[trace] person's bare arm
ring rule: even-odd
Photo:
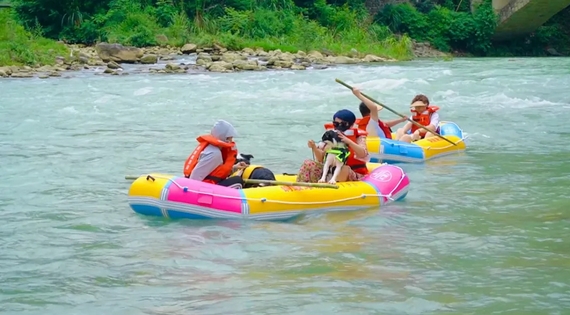
[[[353,93],[357,98],[363,102],[370,111],[370,119],[376,121],[378,121],[379,118],[378,113],[382,108],[381,106],[376,104],[367,98],[362,95],[359,89],[355,88],[352,89]]]

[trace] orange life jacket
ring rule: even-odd
[[[355,158],[355,153],[352,148],[348,147],[350,154],[345,164],[350,167],[353,171],[360,174],[367,175],[369,172],[365,162]],[[356,128],[351,128],[344,132],[345,136],[354,142],[357,142],[357,138],[360,136],[367,136],[367,131]],[[333,123],[326,123],[324,126],[326,130],[333,130],[334,128]]]
[[[392,131],[390,127],[389,127],[383,122],[379,119],[378,124],[384,135],[387,139],[392,139]],[[371,117],[367,116],[356,120],[356,123],[359,129],[364,130],[366,130]]]
[[[215,184],[227,178],[231,173],[238,154],[234,141],[229,143],[222,141],[210,135],[202,135],[196,138],[199,144],[186,160],[183,171],[185,177],[189,178],[191,174],[198,162],[200,155],[208,145],[213,145],[221,149],[223,163],[211,172],[202,182],[206,182]]]
[[[431,117],[433,113],[437,112],[440,108],[437,106],[428,106],[427,109],[427,113],[418,113],[414,110],[411,110],[411,112],[416,114],[412,117],[412,120],[423,126],[429,126],[431,121]],[[410,133],[413,134],[417,129],[418,131],[419,127],[415,125],[412,125]],[[422,129],[420,131],[420,136],[423,138],[427,132],[426,130]]]

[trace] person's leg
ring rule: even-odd
[[[300,182],[317,183],[319,179],[322,175],[323,169],[323,164],[312,160],[305,160],[302,165],[297,176],[296,182]]]
[[[342,166],[341,170],[338,176],[337,177],[336,182],[346,182],[348,179],[349,172],[352,171],[350,167],[346,165]]]
[[[403,135],[399,138],[398,139],[399,141],[411,143],[412,141],[412,139],[411,135],[405,134],[406,135]]]
[[[363,174],[357,173],[353,170],[349,168],[348,167],[347,173],[347,177],[346,181],[357,181],[361,180],[364,176]]]
[[[238,189],[242,189],[245,184],[245,183],[241,177],[239,176],[232,176],[234,177],[230,177],[218,183],[217,185]]]

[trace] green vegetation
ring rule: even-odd
[[[54,64],[56,56],[67,56],[67,49],[64,45],[52,40],[42,37],[42,29],[37,25],[33,26],[30,31],[25,30],[23,26],[17,23],[12,15],[10,10],[0,9],[0,65],[30,65],[28,66]]]
[[[492,38],[497,22],[497,17],[492,8],[492,0],[484,0],[472,13],[469,0],[419,0],[412,4],[386,5],[375,17],[375,21],[380,24],[387,25],[392,32],[408,34],[412,38],[419,41],[428,41],[438,49],[445,52],[459,52],[479,56],[543,56],[547,54],[546,48],[553,48],[562,53],[568,53],[570,48],[570,7],[555,16],[529,36],[506,42],[493,42]]]
[[[181,46],[186,43],[194,43],[200,45],[210,45],[217,43],[232,50],[246,48],[280,49],[291,52],[327,49],[335,53],[347,53],[353,48],[362,53],[369,53],[404,60],[412,58],[410,38],[406,36],[395,36],[387,27],[374,23],[360,0],[337,1],[330,4],[323,0],[310,1],[274,0],[60,0],[13,0],[12,5],[20,21],[30,30],[35,25],[40,25],[46,37],[71,43],[93,44],[102,41],[140,47],[159,45]]]
[[[68,52],[57,40],[72,44],[78,43],[90,45],[102,41],[140,47],[160,45],[181,46],[187,43],[209,46],[217,43],[232,50],[238,50],[246,47],[295,52],[299,50],[328,50],[338,54],[348,53],[353,48],[360,52],[404,60],[411,59],[411,39],[428,42],[443,52],[458,52],[479,56],[545,55],[547,48],[553,48],[562,53],[570,53],[570,8],[560,13],[528,37],[505,43],[493,43],[492,38],[497,22],[490,0],[486,0],[472,13],[469,0],[426,0],[412,1],[413,4],[386,5],[374,17],[370,16],[363,0],[11,0],[12,9],[0,9],[0,64],[37,65],[54,63],[56,55],[67,56]]]
[[[456,7],[452,9],[447,6],[453,6],[452,1],[446,6],[434,5],[432,2],[419,2],[418,9],[410,4],[387,5],[375,16],[378,22],[387,25],[395,32],[408,34],[413,38],[420,41],[428,41],[438,49],[445,52],[453,50],[469,52],[474,54],[483,55],[488,52],[491,47],[491,39],[497,23],[497,18],[489,1],[482,3],[472,14],[469,8],[465,11],[455,11]]]

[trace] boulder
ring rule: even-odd
[[[107,63],[107,67],[111,69],[119,69],[120,67],[120,65],[113,61],[111,61]]]
[[[195,53],[197,49],[197,45],[188,43],[189,44],[185,44],[180,50],[183,54],[188,54]]]
[[[208,68],[209,71],[214,72],[233,72],[233,65],[230,63],[223,61],[217,61],[212,63],[211,63]]]
[[[181,69],[179,65],[172,63],[168,63],[165,67],[166,70],[176,71],[180,69]]]
[[[0,67],[0,76],[5,77],[9,76],[14,72],[11,67]]]
[[[319,52],[314,50],[312,51],[311,51],[306,55],[307,59],[308,59],[312,62],[318,61],[322,61],[324,58],[324,56]]]
[[[212,63],[213,62],[213,58],[207,53],[202,52],[198,54],[196,61],[196,65],[201,66],[205,66]]]
[[[109,44],[104,42],[96,45],[96,50],[98,55],[102,60],[106,62],[113,61],[121,63],[134,63],[138,61],[143,55],[143,50],[139,48],[128,46],[124,46],[120,44]]]
[[[158,56],[155,54],[145,54],[147,55],[143,55],[140,60],[141,64],[153,64],[157,63],[158,59]]]
[[[222,54],[221,60],[230,63],[232,63],[237,60],[247,60],[247,57],[241,55],[236,53],[231,52],[227,52]]]
[[[12,79],[13,78],[32,78],[34,75],[32,73],[26,72],[15,72],[11,74]]]
[[[267,63],[268,66],[272,66],[275,68],[289,68],[294,64],[293,60],[292,55],[283,54],[279,54],[279,56],[276,56],[270,57]]]
[[[330,58],[333,63],[338,64],[354,64],[358,63],[358,60],[356,59],[344,56],[338,56],[334,57],[330,56],[328,58],[327,56],[327,61]]]
[[[386,61],[386,59],[381,57],[375,56],[377,55],[367,54],[363,59],[364,62],[382,62]]]
[[[259,70],[259,66],[257,61],[255,60],[236,60],[232,63],[234,68],[241,70]]]
[[[244,55],[253,56],[256,54],[254,50],[250,48],[244,48],[243,47],[242,52]]]

